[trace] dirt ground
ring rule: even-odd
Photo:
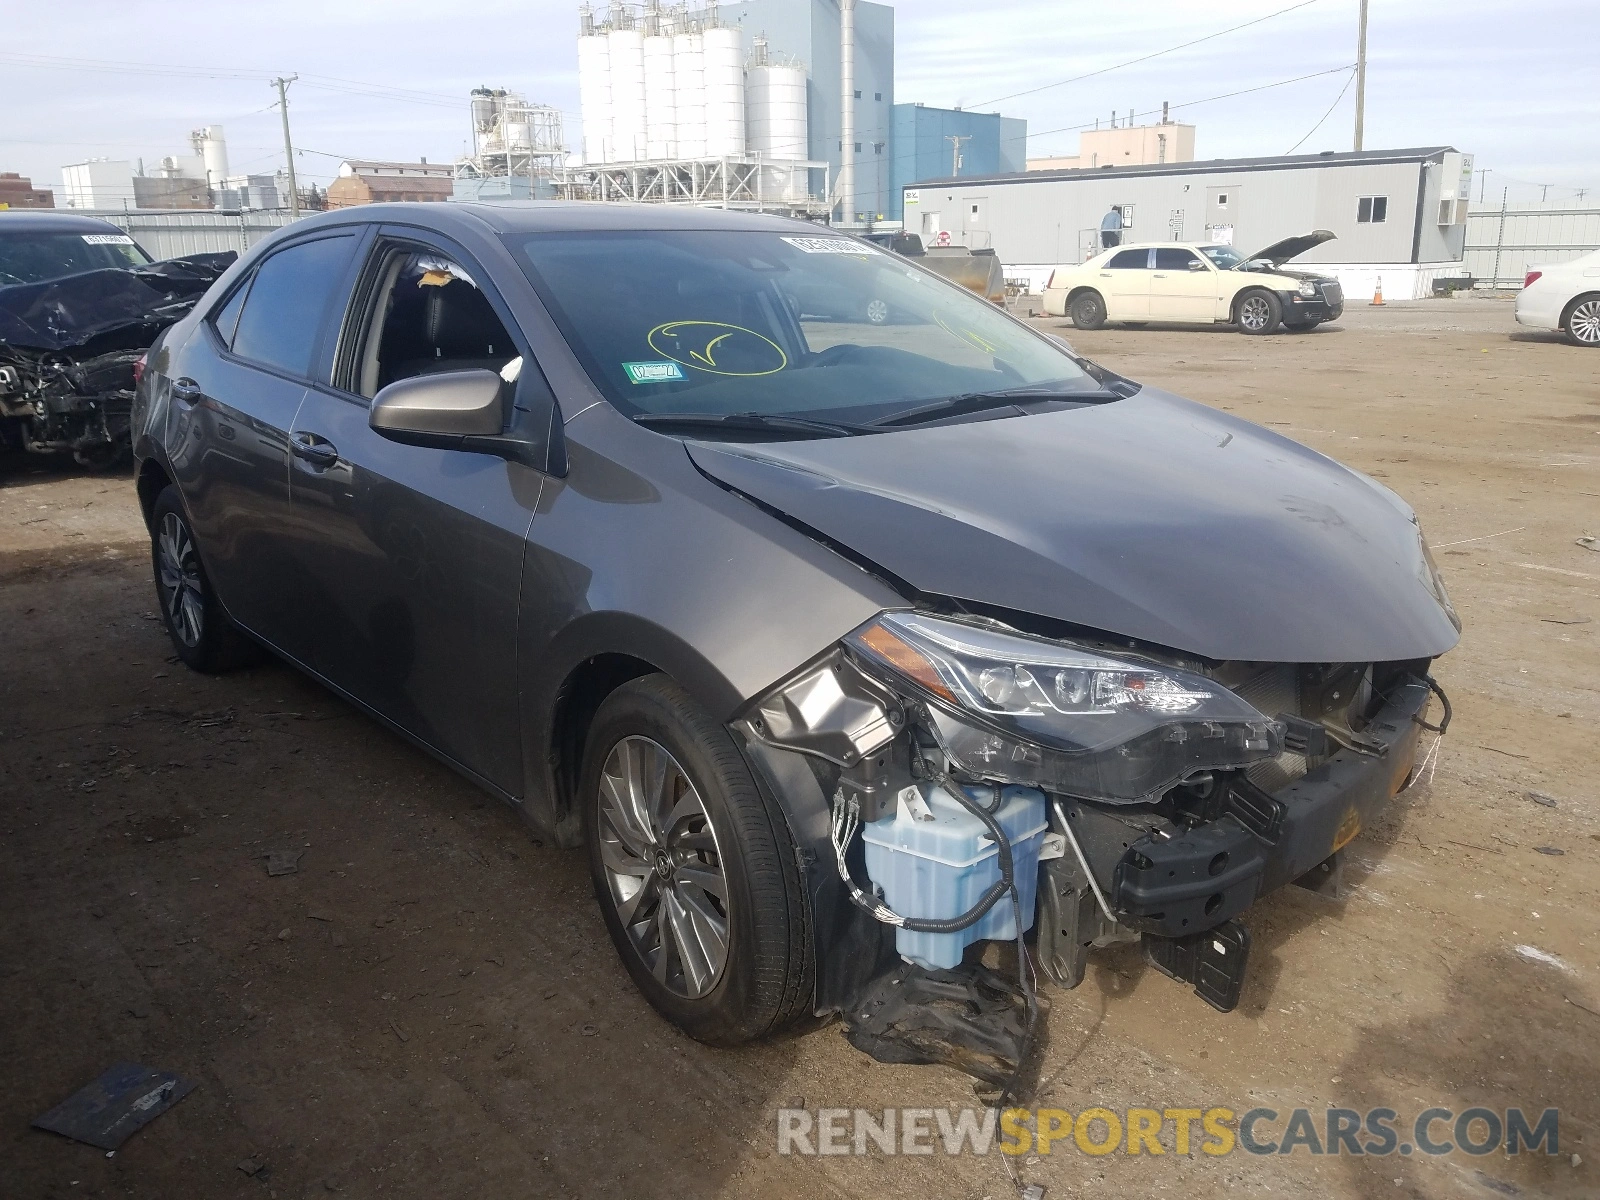
[[[1011,1197],[1018,1189],[1001,1155],[816,1157],[777,1154],[776,1108],[941,1108],[974,1102],[965,1079],[943,1069],[879,1066],[826,1026],[741,1052],[707,1050],[662,1023],[632,989],[605,935],[580,856],[533,843],[516,816],[285,666],[201,678],[175,663],[155,612],[147,547],[129,478],[42,471],[10,461],[0,491],[0,1027],[0,1197],[275,1197]],[[1079,990],[1053,991],[1041,1106],[1279,1109],[1274,1139],[1293,1107],[1395,1108],[1401,1130],[1425,1107],[1560,1108],[1560,1156],[1337,1157],[1081,1154],[1068,1142],[1010,1167],[1049,1196],[1579,1196],[1600,1192],[1600,792],[1594,769],[1600,721],[1600,556],[1576,540],[1600,529],[1600,356],[1516,329],[1505,301],[1466,299],[1353,310],[1314,334],[1253,339],[1220,330],[1064,330],[1081,351],[1119,371],[1268,424],[1386,482],[1417,507],[1467,629],[1437,672],[1456,709],[1432,772],[1354,845],[1353,894],[1342,904],[1290,887],[1252,908],[1253,964],[1238,1011],[1221,1016],[1126,949],[1097,956]],[[111,1156],[28,1126],[33,1118],[119,1060],[177,1070],[199,1086]],[[298,873],[269,878],[265,854],[298,851]]]

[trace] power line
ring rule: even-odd
[[[1187,42],[1081,75],[966,106],[970,108],[981,108],[1085,80],[1138,64],[1197,45],[1230,34],[1320,2],[1320,0],[1301,0],[1301,2],[1240,24]]]
[[[1354,74],[1348,77],[1340,90],[1333,103],[1313,127],[1298,141],[1286,151],[1286,155],[1290,155],[1315,134],[1337,107],[1350,87],[1351,83],[1360,73],[1360,66],[1358,65]]]

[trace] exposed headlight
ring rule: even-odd
[[[1458,633],[1462,631],[1462,622],[1450,599],[1445,585],[1426,538],[1418,524],[1417,528],[1421,553],[1424,565],[1420,574],[1423,584],[1442,608]]]
[[[845,641],[864,668],[910,689],[929,704],[935,731],[946,753],[964,770],[983,777],[1030,784],[1091,798],[1136,801],[1154,797],[1193,772],[1243,766],[1280,753],[1282,728],[1241,699],[1206,677],[1176,668],[1111,657],[1088,649],[915,613],[889,613],[851,634]]]
[[[1298,285],[1298,293],[1301,297],[1308,298],[1315,298],[1318,293],[1317,286],[1314,281],[1308,280],[1303,280]]]

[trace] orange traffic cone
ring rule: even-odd
[[[1381,275],[1378,276],[1373,296],[1370,302],[1370,306],[1385,306],[1385,302],[1383,297]]]

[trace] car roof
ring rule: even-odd
[[[0,234],[21,232],[38,233],[104,233],[125,234],[124,230],[108,221],[81,215],[45,210],[20,211],[16,210],[0,211]]]
[[[510,201],[502,203],[452,201],[443,203],[398,203],[367,205],[336,210],[307,219],[302,225],[387,222],[432,228],[444,233],[470,225],[498,234],[607,231],[746,230],[817,236],[840,232],[815,223],[769,215],[688,206],[581,201]]]

